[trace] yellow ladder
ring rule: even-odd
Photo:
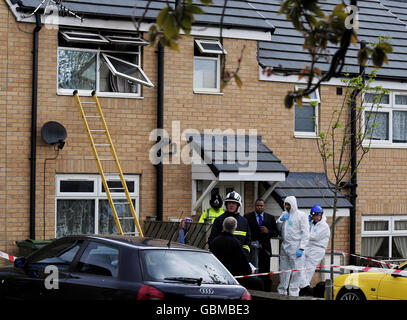
[[[140,236],[143,237],[143,233],[141,229],[127,185],[121,168],[119,162],[112,140],[96,93],[92,92],[93,101],[81,102],[77,89],[73,93],[73,94],[79,107],[82,118],[83,119],[88,136],[97,164],[98,168],[103,184],[113,215],[116,225],[120,235],[124,234],[117,212],[115,205],[129,205],[136,226]],[[121,202],[114,202],[111,195],[110,189],[107,182],[101,161],[114,161],[119,175],[122,186],[126,195],[127,203]],[[97,143],[96,144],[91,132],[98,133],[104,133],[108,143],[103,144],[101,143]],[[86,115],[84,109],[83,104],[95,105],[99,115]],[[109,147],[112,158],[100,158],[96,147],[104,148]],[[89,124],[87,119],[98,119],[101,121],[103,129],[90,129]],[[134,234],[134,232],[130,232],[129,234]]]

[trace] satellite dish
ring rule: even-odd
[[[45,123],[42,127],[41,131],[42,139],[43,139],[45,143],[52,145],[58,144],[60,150],[61,149],[62,149],[65,143],[66,142],[64,142],[67,136],[67,132],[64,126],[57,122],[53,121],[50,121]]]

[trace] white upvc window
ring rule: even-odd
[[[152,83],[144,72],[141,67],[141,46],[145,45],[145,41],[136,36],[126,35],[106,35],[92,34],[95,38],[99,36],[106,40],[107,44],[94,43],[94,39],[90,37],[91,33],[66,31],[61,31],[60,43],[58,51],[57,94],[68,95],[72,95],[73,90],[78,90],[80,95],[90,95],[92,91],[96,91],[100,96],[111,97],[123,97],[128,98],[137,97],[141,97],[141,85],[153,87]],[[72,37],[79,33],[84,36],[78,40]],[[67,40],[67,34],[71,37],[71,40]]]
[[[117,44],[121,44],[141,46],[145,46],[149,44],[149,42],[137,36],[119,36],[109,35],[104,37],[108,40],[109,40],[110,43]]]
[[[196,39],[195,42],[199,49],[201,53],[206,54],[216,54],[218,55],[223,54],[227,54],[226,50],[225,50],[219,40],[212,40]]]
[[[153,85],[147,77],[141,68],[137,65],[129,62],[104,53],[102,53],[102,57],[106,62],[109,69],[114,76],[118,76],[129,80],[133,82],[143,84],[149,87],[153,87]]]
[[[194,93],[220,93],[220,56],[227,53],[226,52],[221,44],[218,40],[214,40],[196,39],[194,44],[195,48],[194,52]]]
[[[316,138],[318,130],[318,113],[319,108],[320,100],[318,89],[311,93],[309,97],[302,97],[302,107],[296,104],[294,106],[294,136],[297,138]],[[306,86],[296,85],[295,88],[297,90],[306,88],[304,87]]]
[[[73,42],[92,43],[97,43],[108,44],[109,42],[110,41],[100,34],[92,32],[87,32],[73,31],[63,30],[59,33],[69,42]]]
[[[362,216],[362,246],[361,255],[369,257],[377,257],[381,259],[400,259],[407,258],[407,215],[396,215],[392,216]]]
[[[375,95],[374,93],[366,93],[364,96],[364,104],[365,108],[364,113],[364,126],[367,127],[366,139],[364,141],[363,145],[378,148],[382,147],[387,148],[407,148],[407,92],[395,92],[396,91],[385,94],[381,102],[379,102],[381,108],[377,108],[373,103]]]
[[[100,175],[68,174],[60,174],[56,176],[56,195],[55,236],[58,237],[74,234],[117,234],[118,232],[102,181]],[[138,235],[137,229],[120,180],[119,176],[106,175],[106,179],[113,199],[115,203],[119,203],[115,205],[124,234]],[[138,218],[139,216],[139,175],[125,175],[126,184]]]

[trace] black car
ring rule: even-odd
[[[60,238],[38,250],[26,257],[16,259],[13,267],[0,267],[0,299],[87,299],[120,300],[132,299],[137,300],[170,300],[204,298],[251,300],[250,294],[236,280],[214,255],[204,250],[178,243],[157,239],[120,236],[80,235]]]

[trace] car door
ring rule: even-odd
[[[378,292],[378,300],[407,300],[407,276],[393,273],[394,274],[386,274],[383,278],[379,285]],[[407,270],[406,265],[399,268],[405,271]]]
[[[64,282],[69,275],[69,271],[76,255],[79,251],[83,241],[79,240],[71,239],[64,241],[57,241],[42,248],[33,254],[29,256],[23,266],[19,267],[14,267],[15,271],[12,276],[4,280],[7,284],[7,290],[6,297],[16,299],[52,299],[60,297],[64,295]]]
[[[105,300],[118,298],[120,284],[119,279],[120,251],[118,247],[94,241],[88,241],[86,248],[74,264],[73,269],[66,283],[70,297],[74,299],[98,299]]]

